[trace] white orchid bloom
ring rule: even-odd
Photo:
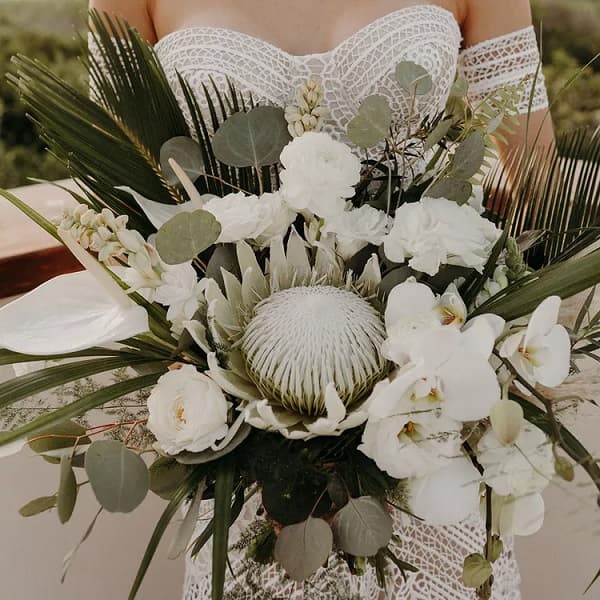
[[[147,311],[134,303],[99,263],[80,246],[75,241],[68,233],[63,239],[65,244],[85,267],[85,271],[56,277],[43,284],[31,292],[0,309],[0,348],[31,355],[57,355],[86,349],[95,346],[108,344],[141,334],[149,330]],[[118,277],[123,273],[123,269],[115,267],[114,272]]]
[[[492,491],[492,532],[500,537],[509,536],[529,536],[540,530],[544,522],[545,508],[544,499],[540,493],[533,493],[518,497],[510,496],[501,496]],[[487,506],[483,498],[480,506],[482,516],[485,520]]]
[[[26,438],[20,438],[9,443],[8,444],[0,445],[0,458],[6,458],[15,455],[19,453],[24,449],[28,442]],[[4,432],[0,432],[0,437],[1,437]]]
[[[436,470],[460,453],[461,435],[461,424],[442,415],[439,401],[433,396],[423,396],[424,391],[418,392],[421,370],[417,368],[400,375],[392,382],[384,380],[375,387],[369,409],[369,418],[358,449],[375,461],[378,467],[393,477],[399,479],[424,476]]]
[[[531,316],[527,329],[509,336],[503,343],[500,349],[500,355],[508,359],[520,375],[533,386],[538,382],[547,387],[555,387],[561,384],[569,374],[570,356],[571,347],[569,335],[565,328],[557,323],[561,300],[558,296],[552,296],[545,299],[536,309]],[[522,386],[518,387],[528,393]]]
[[[531,423],[525,421],[513,445],[506,445],[498,439],[493,429],[488,430],[479,442],[477,450],[479,463],[484,467],[484,480],[497,494],[505,496],[510,495],[518,497],[540,492],[547,487],[555,472],[552,446],[544,432]]]
[[[385,313],[385,321],[388,338],[384,343],[382,349],[384,356],[400,365],[404,364],[408,359],[416,341],[427,331],[445,326],[453,326],[460,329],[467,319],[467,309],[455,286],[451,285],[441,297],[436,296],[429,286],[417,282],[413,278],[394,287],[389,295]]]
[[[414,479],[409,482],[410,498],[409,502],[411,511],[417,516],[423,518],[427,523],[439,526],[455,525],[477,512],[479,505],[480,474],[467,457],[459,456],[449,462],[441,468],[422,478]]]

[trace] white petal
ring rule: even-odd
[[[386,328],[390,328],[398,321],[405,318],[410,318],[433,310],[436,302],[435,296],[431,289],[426,285],[415,282],[404,282],[394,287],[390,293],[388,299],[385,314],[385,320]]]
[[[543,498],[541,494],[531,494],[526,496],[521,497],[514,499],[514,508],[512,530],[513,535],[526,536],[531,535],[537,532],[543,525],[545,509]]]
[[[536,309],[531,316],[525,337],[524,346],[527,347],[531,339],[547,335],[557,322],[558,318],[561,301],[560,297],[556,296],[550,296],[543,301]]]
[[[504,358],[510,358],[514,356],[518,351],[524,336],[523,332],[519,332],[511,335],[505,339],[502,343],[500,347],[500,356]]]
[[[0,458],[5,458],[19,453],[27,444],[27,438],[21,438],[4,445],[0,445]],[[3,431],[0,435],[0,439],[2,436]]]
[[[105,289],[89,271],[59,276],[50,280],[29,293],[0,309],[0,348],[33,355],[54,355],[77,351],[126,339],[149,331],[148,316],[145,310],[127,298],[129,306],[123,307],[107,295]]]
[[[326,386],[324,399],[327,417],[328,420],[340,423],[346,416],[346,409],[333,383],[330,383]]]
[[[468,330],[471,326],[481,320],[485,321],[492,330],[494,335],[494,339],[498,339],[503,332],[506,324],[505,320],[497,315],[491,314],[484,314],[476,317],[467,322],[463,330],[464,331]]]
[[[470,326],[463,330],[463,344],[471,350],[486,359],[489,359],[495,345],[496,335],[495,330],[487,319],[476,319],[470,322]]]
[[[206,328],[198,321],[191,320],[189,321],[184,321],[182,324],[184,328],[188,331],[194,341],[204,352],[209,353],[213,350],[208,342],[206,335]]]
[[[292,228],[289,238],[287,248],[287,257],[288,269],[294,274],[296,285],[300,285],[306,282],[310,279],[311,271],[311,267],[308,258],[305,243],[297,232],[295,228]]]
[[[377,255],[373,254],[366,264],[360,277],[356,282],[356,286],[363,286],[364,293],[369,294],[374,294],[377,290],[378,287],[381,282],[381,273],[379,261]]]
[[[219,451],[225,448],[231,441],[242,425],[245,421],[245,416],[243,412],[238,415],[238,416],[232,425],[229,427],[227,435],[219,442],[212,445],[212,450]]]
[[[542,365],[535,368],[535,375],[538,381],[543,385],[549,387],[554,387],[560,385],[565,380],[569,373],[570,363],[571,345],[569,335],[565,328],[561,325],[555,325],[544,339],[544,344],[548,346],[544,354],[544,361]]]
[[[119,186],[117,189],[123,190],[130,194],[141,208],[148,219],[157,230],[174,216],[186,210],[190,211],[194,210],[192,203],[176,204],[169,204],[161,203],[147,199],[133,189],[127,186]]]
[[[261,396],[255,386],[249,381],[242,378],[238,375],[219,366],[215,353],[211,353],[207,355],[207,360],[209,369],[208,373],[215,383],[224,391],[242,400],[250,402],[260,400]]]
[[[204,196],[200,195],[197,189],[187,174],[174,159],[170,158],[168,162],[183,186],[189,197],[191,202],[189,203],[195,205],[194,211],[195,210],[202,207],[205,203],[208,197],[214,198],[215,196],[206,195]]]
[[[450,525],[457,524],[477,511],[479,506],[479,496],[480,474],[467,457],[461,457],[451,460],[448,465],[423,478],[411,482],[411,508],[414,513],[429,523],[435,525]]]

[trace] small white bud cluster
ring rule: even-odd
[[[474,306],[476,308],[480,306],[490,298],[507,287],[510,283],[507,276],[508,268],[505,264],[499,264],[495,269],[492,278],[488,278],[483,287],[475,299]]]
[[[156,249],[144,239],[140,233],[134,230],[127,229],[128,215],[115,216],[108,208],[98,212],[84,204],[80,204],[73,209],[64,214],[62,218],[58,223],[58,229],[69,233],[84,249],[97,253],[99,261],[105,264],[112,264],[115,258],[126,259],[128,265],[137,271],[140,276],[136,288],[147,287],[152,288],[162,285],[161,277],[164,267]]]
[[[285,117],[288,124],[288,131],[292,137],[299,137],[307,131],[321,131],[324,118],[328,115],[328,110],[321,103],[323,96],[323,92],[321,84],[317,79],[309,79],[299,88],[296,98],[296,104],[285,107]]]

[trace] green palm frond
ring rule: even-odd
[[[544,231],[541,264],[547,264],[572,255],[574,249],[581,249],[600,238],[600,187],[600,129],[571,132],[560,137],[555,148],[547,151],[529,152],[525,150],[513,155],[504,165],[498,165],[485,182],[488,199],[487,208],[498,225],[503,226],[511,216],[510,234],[516,237],[527,231]]]

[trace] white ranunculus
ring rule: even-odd
[[[384,240],[384,249],[386,257],[390,260],[399,263],[406,262],[414,269],[434,276],[442,265],[448,264],[469,267],[482,271],[500,234],[499,230],[489,221],[481,216],[469,204],[460,205],[444,198],[434,198],[424,197],[420,202],[402,204],[396,212],[393,227]]]
[[[496,493],[503,496],[512,495],[518,497],[541,492],[549,483],[555,473],[552,447],[546,435],[538,427],[526,421],[513,445],[504,445],[496,436],[492,429],[487,431],[478,444],[478,459],[484,470],[484,480]]]
[[[345,200],[352,197],[355,193],[354,187],[360,180],[361,162],[345,144],[333,140],[328,134],[320,132],[307,132],[288,144],[281,153],[280,162],[284,168],[281,172],[281,190],[287,203],[297,212],[310,212],[322,217],[330,217],[343,212],[345,208]]]
[[[423,335],[428,330],[445,326],[454,326],[460,329],[465,322],[467,315],[466,307],[455,286],[451,285],[442,296],[437,297],[427,285],[419,283],[414,280],[407,280],[393,288],[388,297],[385,314],[386,331],[388,336],[382,348],[384,356],[400,365],[407,361],[415,341]]]
[[[173,323],[179,325],[184,321],[191,320],[199,307],[205,291],[207,280],[203,279],[199,280],[191,263],[184,263],[172,266],[166,265],[165,270],[161,275],[162,283],[155,291],[154,300],[163,305],[168,307],[167,318]]]
[[[149,417],[147,426],[156,438],[158,447],[167,454],[174,455],[184,451],[200,452],[210,448],[214,450],[220,449],[219,441],[225,439],[229,432],[228,413],[230,405],[221,389],[213,380],[190,365],[185,365],[179,369],[171,371],[162,376],[148,398]]]
[[[449,461],[441,468],[422,478],[414,479],[409,482],[409,500],[411,512],[422,518],[428,523],[439,526],[455,525],[477,512],[479,504],[479,492],[481,476],[470,460],[461,454]]]
[[[369,418],[358,449],[374,460],[378,467],[393,477],[400,479],[425,476],[437,470],[460,452],[461,436],[461,424],[442,415],[435,397],[425,397],[418,391],[419,385],[418,373],[400,374],[394,383],[384,380],[376,385],[369,410]]]
[[[561,384],[569,374],[571,345],[568,331],[561,325],[557,324],[561,300],[558,296],[552,296],[545,299],[536,309],[530,319],[527,329],[509,336],[503,343],[500,349],[500,355],[509,360],[521,376],[533,386],[538,382],[547,387],[555,387]],[[524,392],[529,393],[523,387],[519,386]]]
[[[359,208],[348,210],[325,220],[325,224],[322,230],[323,234],[332,233],[336,234],[337,242],[337,251],[344,260],[348,260],[367,245],[372,244],[376,246],[381,245],[390,225],[391,220],[384,211],[379,210],[367,205],[363,205]]]

